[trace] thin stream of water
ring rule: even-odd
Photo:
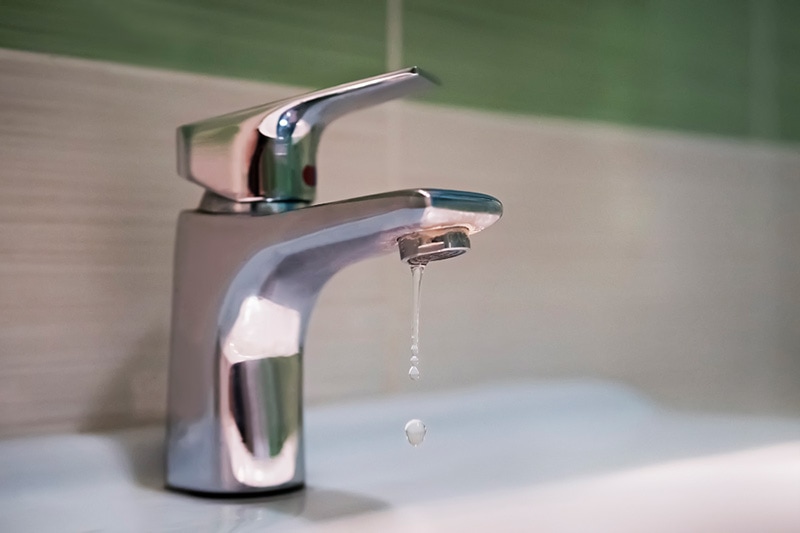
[[[422,275],[424,271],[424,265],[411,265],[412,279],[412,323],[411,346],[411,357],[410,361],[413,369],[419,364],[419,326],[420,304],[421,287]]]
[[[410,379],[416,381],[420,379],[419,362],[419,330],[420,296],[422,275],[424,270],[424,265],[420,264],[411,266],[412,276],[412,326],[410,368],[408,374]],[[404,428],[408,442],[415,447],[419,446],[424,440],[427,429],[424,423],[418,419],[413,419],[408,422]]]

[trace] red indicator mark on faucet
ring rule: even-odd
[[[316,187],[316,170],[315,166],[311,165],[306,165],[302,170],[302,178],[305,184],[310,187]]]

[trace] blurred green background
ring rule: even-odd
[[[800,2],[793,0],[492,0],[405,0],[401,4],[403,64],[417,64],[441,77],[444,87],[425,98],[439,103],[516,113],[558,116],[738,137],[788,141],[800,141]],[[379,0],[297,0],[291,1],[263,0],[0,0],[0,47],[90,58],[169,69],[314,87],[340,83],[386,70],[387,40],[387,3]]]

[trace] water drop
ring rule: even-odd
[[[417,366],[419,362],[419,358],[415,355],[413,355],[410,359],[410,361],[411,365],[416,366]]]
[[[412,419],[405,424],[405,433],[409,444],[415,447],[419,446],[424,440],[427,429],[424,423],[418,419]]]
[[[420,373],[418,367],[414,366],[411,366],[408,373],[410,379],[417,381],[420,377]]]

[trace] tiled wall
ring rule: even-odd
[[[515,112],[552,115],[733,136],[800,140],[800,98],[797,90],[800,71],[800,43],[796,29],[800,16],[797,2],[773,0],[717,0],[698,2],[682,0],[541,1],[507,0],[484,2],[480,0],[406,0],[406,58],[438,71],[452,85],[431,98],[435,101]]]
[[[783,2],[741,4],[708,29],[711,50],[674,54],[635,24],[659,3],[548,3],[550,12],[522,2],[496,2],[490,14],[471,2],[388,2],[388,10],[402,13],[385,24],[387,7],[382,2],[237,2],[169,2],[3,2],[0,20],[0,45],[52,53],[112,60],[118,64],[0,49],[0,435],[99,428],[157,421],[163,416],[173,233],[177,211],[197,205],[199,189],[175,177],[174,127],[188,121],[276,99],[303,89],[211,75],[259,78],[319,87],[379,72],[403,56],[432,70],[446,81],[431,101],[495,109],[500,113],[418,103],[395,103],[356,114],[330,126],[320,147],[320,202],[400,188],[430,186],[476,190],[498,196],[507,207],[503,221],[473,240],[474,249],[464,257],[432,265],[425,273],[422,328],[423,388],[452,387],[488,380],[589,376],[622,380],[669,404],[702,409],[796,413],[800,395],[800,156],[793,144],[765,145],[745,137],[798,139],[800,118],[791,95],[795,34],[788,31],[793,5]],[[322,294],[312,321],[306,356],[306,393],[311,402],[413,389],[406,376],[411,275],[394,256],[354,266],[336,276]],[[780,42],[774,65],[755,63],[766,75],[741,72],[740,54],[772,53],[772,41],[735,40],[723,29],[744,21]],[[594,119],[733,135],[726,138],[598,124]],[[658,20],[683,24],[685,14],[665,2]],[[624,59],[648,37],[644,61]],[[544,119],[528,113],[586,118],[590,122]],[[700,29],[686,30],[699,41]]]
[[[69,55],[164,68],[307,86],[323,86],[345,79],[355,79],[384,71],[386,55],[433,70],[446,82],[442,89],[429,97],[431,101],[508,112],[569,117],[742,137],[800,141],[800,31],[800,4],[792,0],[564,0],[385,0],[295,0],[291,2],[276,0],[182,0],[107,2],[88,0],[5,0],[0,7],[0,47]]]

